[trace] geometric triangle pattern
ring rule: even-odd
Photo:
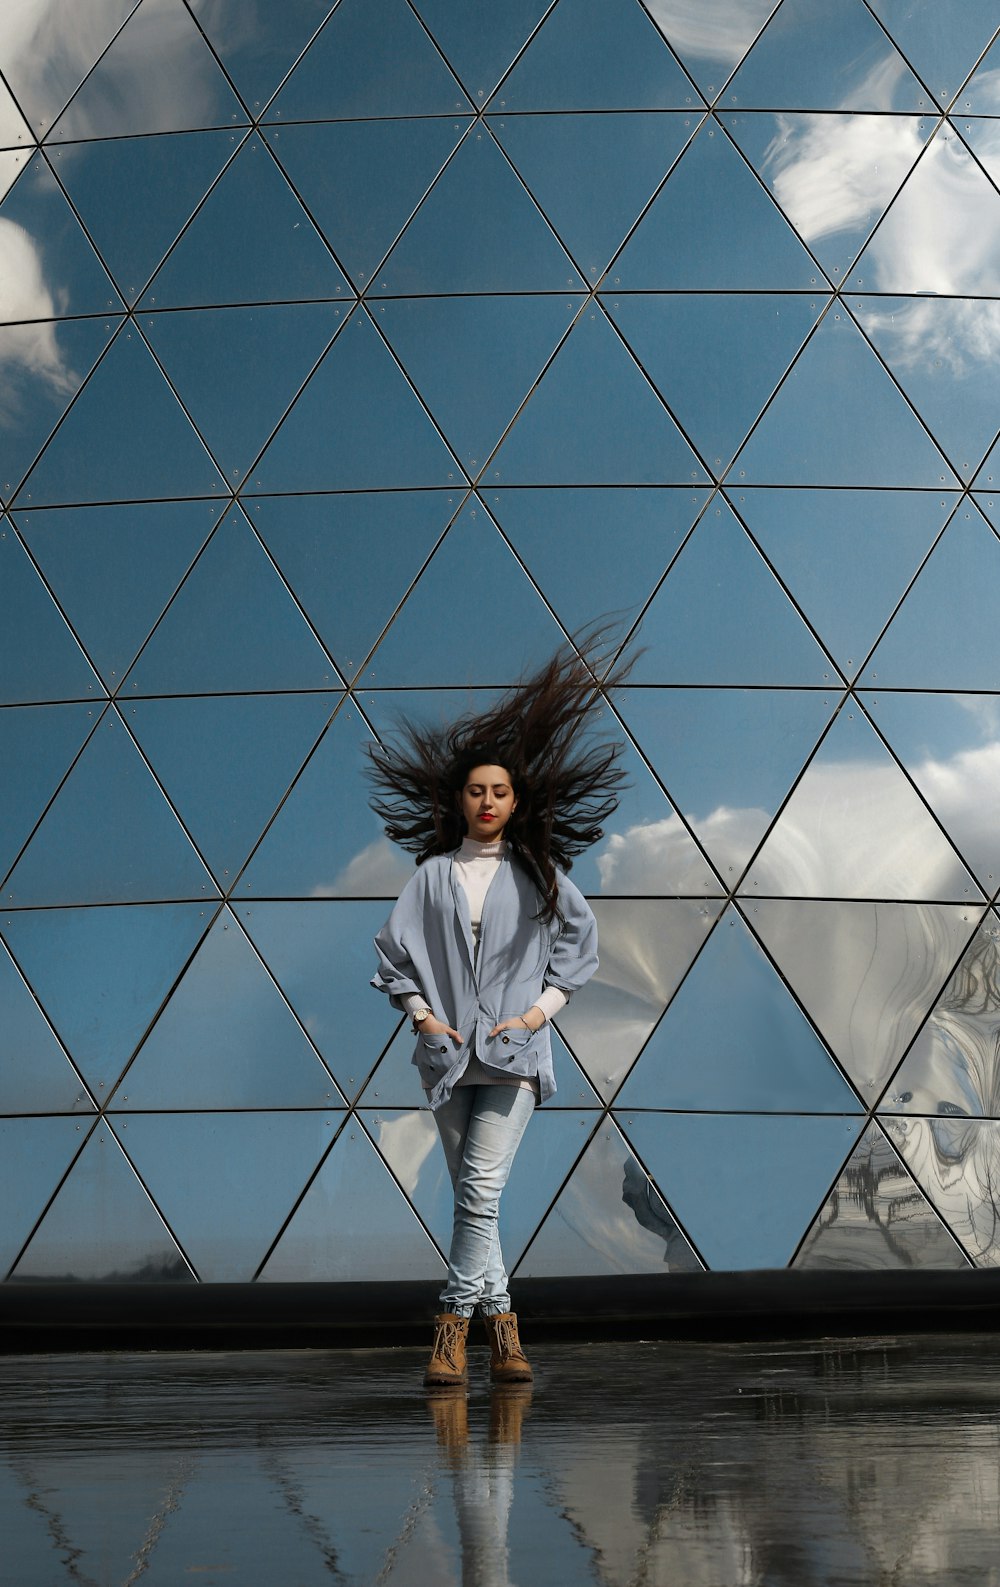
[[[431,1281],[443,1272],[452,1194],[403,1017],[369,989],[373,937],[413,867],[368,808],[363,752],[394,719],[448,721],[516,680],[588,623],[612,620],[639,652],[628,688],[597,718],[623,744],[621,805],[572,872],[599,919],[600,969],[556,1016],[556,1095],[527,1132],[502,1202],[508,1266],[534,1278],[690,1272],[705,1268],[926,1268],[1000,1264],[1000,839],[1000,679],[993,640],[1000,559],[1000,166],[996,138],[996,16],[983,4],[518,0],[490,8],[448,0],[306,0],[240,8],[199,0],[103,0],[85,29],[40,29],[3,59],[0,113],[0,1277],[96,1281]]]

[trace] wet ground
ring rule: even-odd
[[[544,1345],[532,1350],[538,1378],[533,1390],[489,1391],[484,1352],[474,1352],[469,1394],[430,1396],[419,1387],[424,1352],[405,1349],[369,1351],[25,1356],[0,1358],[0,1578],[6,1587],[120,1587],[141,1581],[144,1587],[319,1587],[330,1582],[448,1587],[562,1587],[580,1582],[637,1587],[869,1587],[989,1587],[1000,1582],[1000,1335],[787,1343]]]

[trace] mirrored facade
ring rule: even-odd
[[[0,17],[0,1107],[0,1271],[6,1280],[290,1281],[432,1279],[442,1268],[449,1196],[400,1023],[369,988],[372,936],[411,870],[367,807],[361,750],[400,717],[440,720],[507,686],[585,623],[612,613],[643,654],[599,725],[624,739],[630,784],[602,839],[574,871],[600,918],[602,969],[557,1020],[557,1095],[528,1135],[504,1212],[515,1278],[781,1267],[954,1268],[997,1265],[998,1178],[1000,665],[991,660],[1000,559],[1000,18],[970,1],[539,0],[471,11],[458,1],[31,0]]]

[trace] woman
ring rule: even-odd
[[[588,904],[561,868],[601,836],[601,823],[616,809],[621,744],[581,744],[598,694],[621,684],[632,662],[619,663],[610,676],[601,654],[606,636],[600,629],[583,637],[579,649],[562,648],[543,669],[491,708],[437,731],[404,724],[397,744],[371,751],[372,802],[391,839],[416,854],[418,867],[375,941],[380,966],[371,983],[410,1016],[417,1041],[413,1060],[436,1118],[454,1190],[454,1228],[432,1355],[424,1378],[429,1387],[465,1383],[468,1323],[477,1307],[487,1324],[493,1382],[530,1382],[533,1374],[521,1348],[498,1236],[498,1205],[520,1140],[535,1107],[555,1093],[548,1024],[598,966],[596,923]]]

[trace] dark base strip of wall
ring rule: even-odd
[[[692,1338],[725,1340],[993,1330],[1000,1328],[1000,1271],[770,1271],[515,1280],[514,1304],[534,1339]],[[272,1284],[36,1284],[9,1282],[0,1286],[0,1352],[154,1349],[330,1348],[425,1344],[436,1307],[437,1282]]]

